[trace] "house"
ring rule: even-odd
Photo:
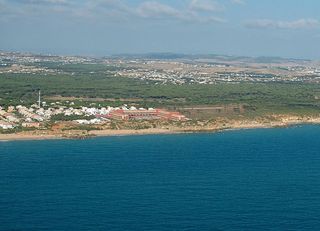
[[[23,124],[22,122],[22,127],[27,128],[40,128],[40,123],[38,122],[24,122]]]
[[[4,121],[0,121],[0,128],[1,128],[5,130],[9,129],[13,129],[14,127],[14,125],[10,123]]]

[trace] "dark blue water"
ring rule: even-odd
[[[167,135],[97,138],[86,140],[0,142],[0,230],[145,230],[320,230],[320,126],[303,126],[294,128],[238,131],[213,134]]]

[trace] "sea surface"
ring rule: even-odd
[[[67,230],[123,230],[127,231],[164,230],[320,230],[320,126],[301,126],[289,128],[232,131],[210,134],[156,135],[95,138],[86,140],[63,140],[0,142],[0,230],[26,231]]]

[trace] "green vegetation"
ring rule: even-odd
[[[16,127],[13,129],[7,129],[7,130],[0,128],[0,134],[13,134],[21,132],[34,131],[39,129],[35,128],[27,128],[19,126],[20,127]]]
[[[108,105],[115,105],[135,103],[141,106],[160,107],[168,107],[173,108],[192,105],[209,105],[241,103],[247,105],[248,116],[252,115],[271,113],[288,113],[309,114],[318,113],[320,108],[320,85],[316,84],[278,83],[250,83],[230,84],[202,85],[198,84],[190,85],[158,85],[148,82],[126,78],[117,78],[109,76],[105,74],[80,74],[74,75],[65,75],[59,74],[55,75],[25,74],[0,74],[0,105],[5,105],[27,103],[32,103],[36,101],[37,97],[37,89],[41,89],[43,93],[46,97],[54,96],[73,97],[80,97],[85,98],[83,101],[95,102],[103,106]],[[102,98],[102,100],[94,100],[97,98]]]
[[[93,126],[87,125],[77,125],[79,126],[74,126],[66,128],[63,128],[62,131],[71,131],[73,130],[86,131],[101,130],[101,128]]]
[[[66,116],[62,114],[57,114],[59,115],[55,115],[51,117],[51,121],[66,121],[81,120],[85,119],[86,120],[94,119],[96,117],[94,116],[93,116],[73,115]]]

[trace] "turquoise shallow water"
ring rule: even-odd
[[[163,135],[97,138],[85,140],[68,140],[0,142],[0,230],[148,230],[320,230],[320,126],[302,126],[293,128],[237,131],[209,134]]]

